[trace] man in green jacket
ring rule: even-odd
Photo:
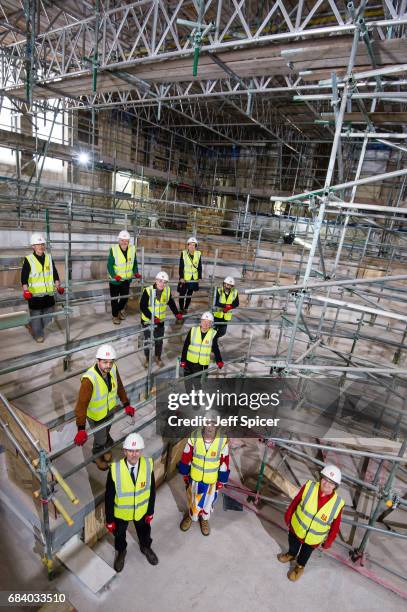
[[[130,246],[130,235],[125,229],[118,234],[118,244],[114,245],[110,248],[107,266],[109,277],[109,287],[111,299],[112,319],[113,323],[117,325],[127,317],[125,309],[128,301],[131,279],[134,278],[140,279],[141,275],[138,271],[138,266],[135,246]]]

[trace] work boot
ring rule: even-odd
[[[288,551],[287,553],[280,553],[277,555],[277,559],[282,563],[286,563],[290,561],[295,559],[295,556],[291,555]]]
[[[290,581],[297,581],[302,575],[304,571],[304,566],[303,566],[296,564],[296,566],[289,572],[287,576]]]
[[[145,358],[142,364],[145,369],[148,369],[149,361],[147,358]]]
[[[157,565],[159,562],[157,555],[154,552],[150,547],[141,546],[140,548],[141,552],[145,555],[148,561],[151,565]]]
[[[44,341],[44,337],[42,336],[38,336],[40,337],[36,337],[35,339],[37,343],[43,343]]]
[[[112,460],[112,453],[109,451],[103,454],[103,460],[108,463],[110,463]]]
[[[188,513],[183,519],[180,524],[180,529],[185,532],[190,528],[192,523],[192,519]]]
[[[122,550],[124,551],[116,551],[114,563],[114,567],[115,571],[119,573],[120,572],[122,571],[125,563],[126,551],[127,550]]]
[[[102,471],[106,471],[109,467],[108,463],[106,462],[102,456],[98,457],[94,460],[94,461],[99,469]]]
[[[210,530],[209,521],[201,518],[201,516],[199,520],[200,522],[200,526],[202,535],[207,536],[210,534]]]
[[[127,317],[127,313],[123,310],[119,312],[118,317],[121,320],[125,320]]]
[[[156,356],[155,359],[156,364],[158,367],[162,367],[164,364],[162,360],[161,361],[161,357]]]
[[[112,317],[112,320],[113,324],[118,325],[122,324],[121,323],[121,319],[118,317]]]

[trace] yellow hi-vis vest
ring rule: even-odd
[[[166,315],[167,305],[171,294],[170,289],[167,285],[163,290],[159,301],[155,295],[154,306],[154,316],[160,318],[161,322],[165,319]],[[154,287],[150,286],[145,288],[145,290],[149,297],[149,308],[151,314],[153,311],[153,307],[152,298]],[[141,311],[141,319],[146,322],[151,321]]]
[[[32,293],[34,297],[40,297],[54,293],[53,268],[51,255],[45,253],[44,268],[33,253],[27,256],[27,260],[30,265],[30,271],[28,281],[28,290]]]
[[[219,297],[219,301],[222,306],[232,304],[235,299],[237,295],[237,290],[234,288],[232,288],[227,297],[224,291],[223,287],[217,289]],[[224,314],[223,310],[214,312],[214,318],[222,319],[229,322],[232,318],[232,312],[230,311]]]
[[[195,481],[210,484],[217,482],[218,473],[220,464],[220,459],[222,451],[227,442],[227,437],[223,436],[217,436],[207,450],[202,436],[202,430],[200,429],[192,433],[191,437],[191,441],[193,445],[193,455],[190,473],[191,478]]]
[[[135,246],[128,246],[125,258],[123,252],[118,244],[116,244],[111,247],[113,256],[115,260],[114,266],[114,270],[115,274],[121,276],[122,280],[128,280],[132,278],[132,273],[136,252]]]
[[[139,521],[147,512],[151,486],[151,480],[153,469],[153,462],[151,458],[146,458],[140,455],[137,477],[134,485],[125,458],[111,464],[111,474],[115,487],[116,493],[114,503],[114,517],[127,521],[134,520]]]
[[[183,250],[182,255],[183,253],[184,271],[184,280],[188,281],[193,280],[198,280],[198,269],[199,261],[201,257],[201,251],[195,250],[192,261],[187,250]]]
[[[187,353],[187,361],[203,365],[209,365],[210,361],[210,355],[212,348],[212,342],[217,332],[212,328],[208,329],[203,340],[200,326],[191,327],[191,335],[190,342]]]
[[[339,514],[345,503],[343,499],[334,492],[334,493],[327,503],[318,510],[318,495],[320,484],[312,481],[307,481],[304,490],[301,501],[293,515],[291,521],[291,525],[294,531],[295,535],[309,545],[317,545],[323,542],[329,533],[332,522]]]
[[[107,385],[102,376],[95,370],[95,365],[88,369],[81,378],[82,381],[85,378],[89,379],[93,386],[93,392],[87,410],[87,416],[96,422],[107,416],[108,412],[112,410],[117,405],[117,368],[114,363],[110,372],[111,378],[111,390],[109,393]]]

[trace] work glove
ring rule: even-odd
[[[185,362],[187,361],[181,361],[180,363],[180,367],[182,368],[186,368],[187,363]]]
[[[117,281],[121,281],[121,278],[123,278],[119,275],[115,275],[114,279]]]
[[[227,305],[223,308],[223,312],[226,313],[228,312],[233,308],[232,305]]]
[[[25,300],[28,300],[33,297],[33,295],[30,291],[26,290],[24,291],[23,292],[23,296]]]
[[[161,323],[160,318],[156,317],[154,317],[154,324],[159,324]]]
[[[183,320],[183,316],[182,313],[179,313],[175,315],[177,320],[183,321],[181,320]]]
[[[138,272],[134,274],[134,278],[141,279],[142,275]]]
[[[219,482],[217,482],[216,485],[216,490],[219,490],[224,487],[223,483]]]
[[[147,524],[150,524],[151,523],[153,519],[153,515],[145,515],[144,519]]]
[[[217,361],[216,364],[217,362],[217,367],[220,369],[222,369],[224,365],[224,362],[222,361]]]
[[[105,526],[108,531],[112,534],[114,534],[115,528],[116,530],[116,526],[115,522],[111,522],[113,523],[106,523]]]
[[[64,287],[60,286],[57,287],[57,292],[62,295],[62,293],[63,295],[65,291]]]
[[[88,438],[87,434],[85,430],[79,430],[76,435],[74,439],[74,443],[79,446],[81,446],[85,444]]]
[[[322,547],[324,550],[328,550],[331,546],[331,544],[326,542],[323,542]]]
[[[124,410],[127,415],[133,417],[135,413],[136,409],[130,405],[129,405],[125,407]]]

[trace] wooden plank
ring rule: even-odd
[[[264,471],[264,476],[267,480],[286,494],[289,498],[293,499],[298,492],[299,487],[293,484],[290,480],[283,476],[274,468],[266,463]]]

